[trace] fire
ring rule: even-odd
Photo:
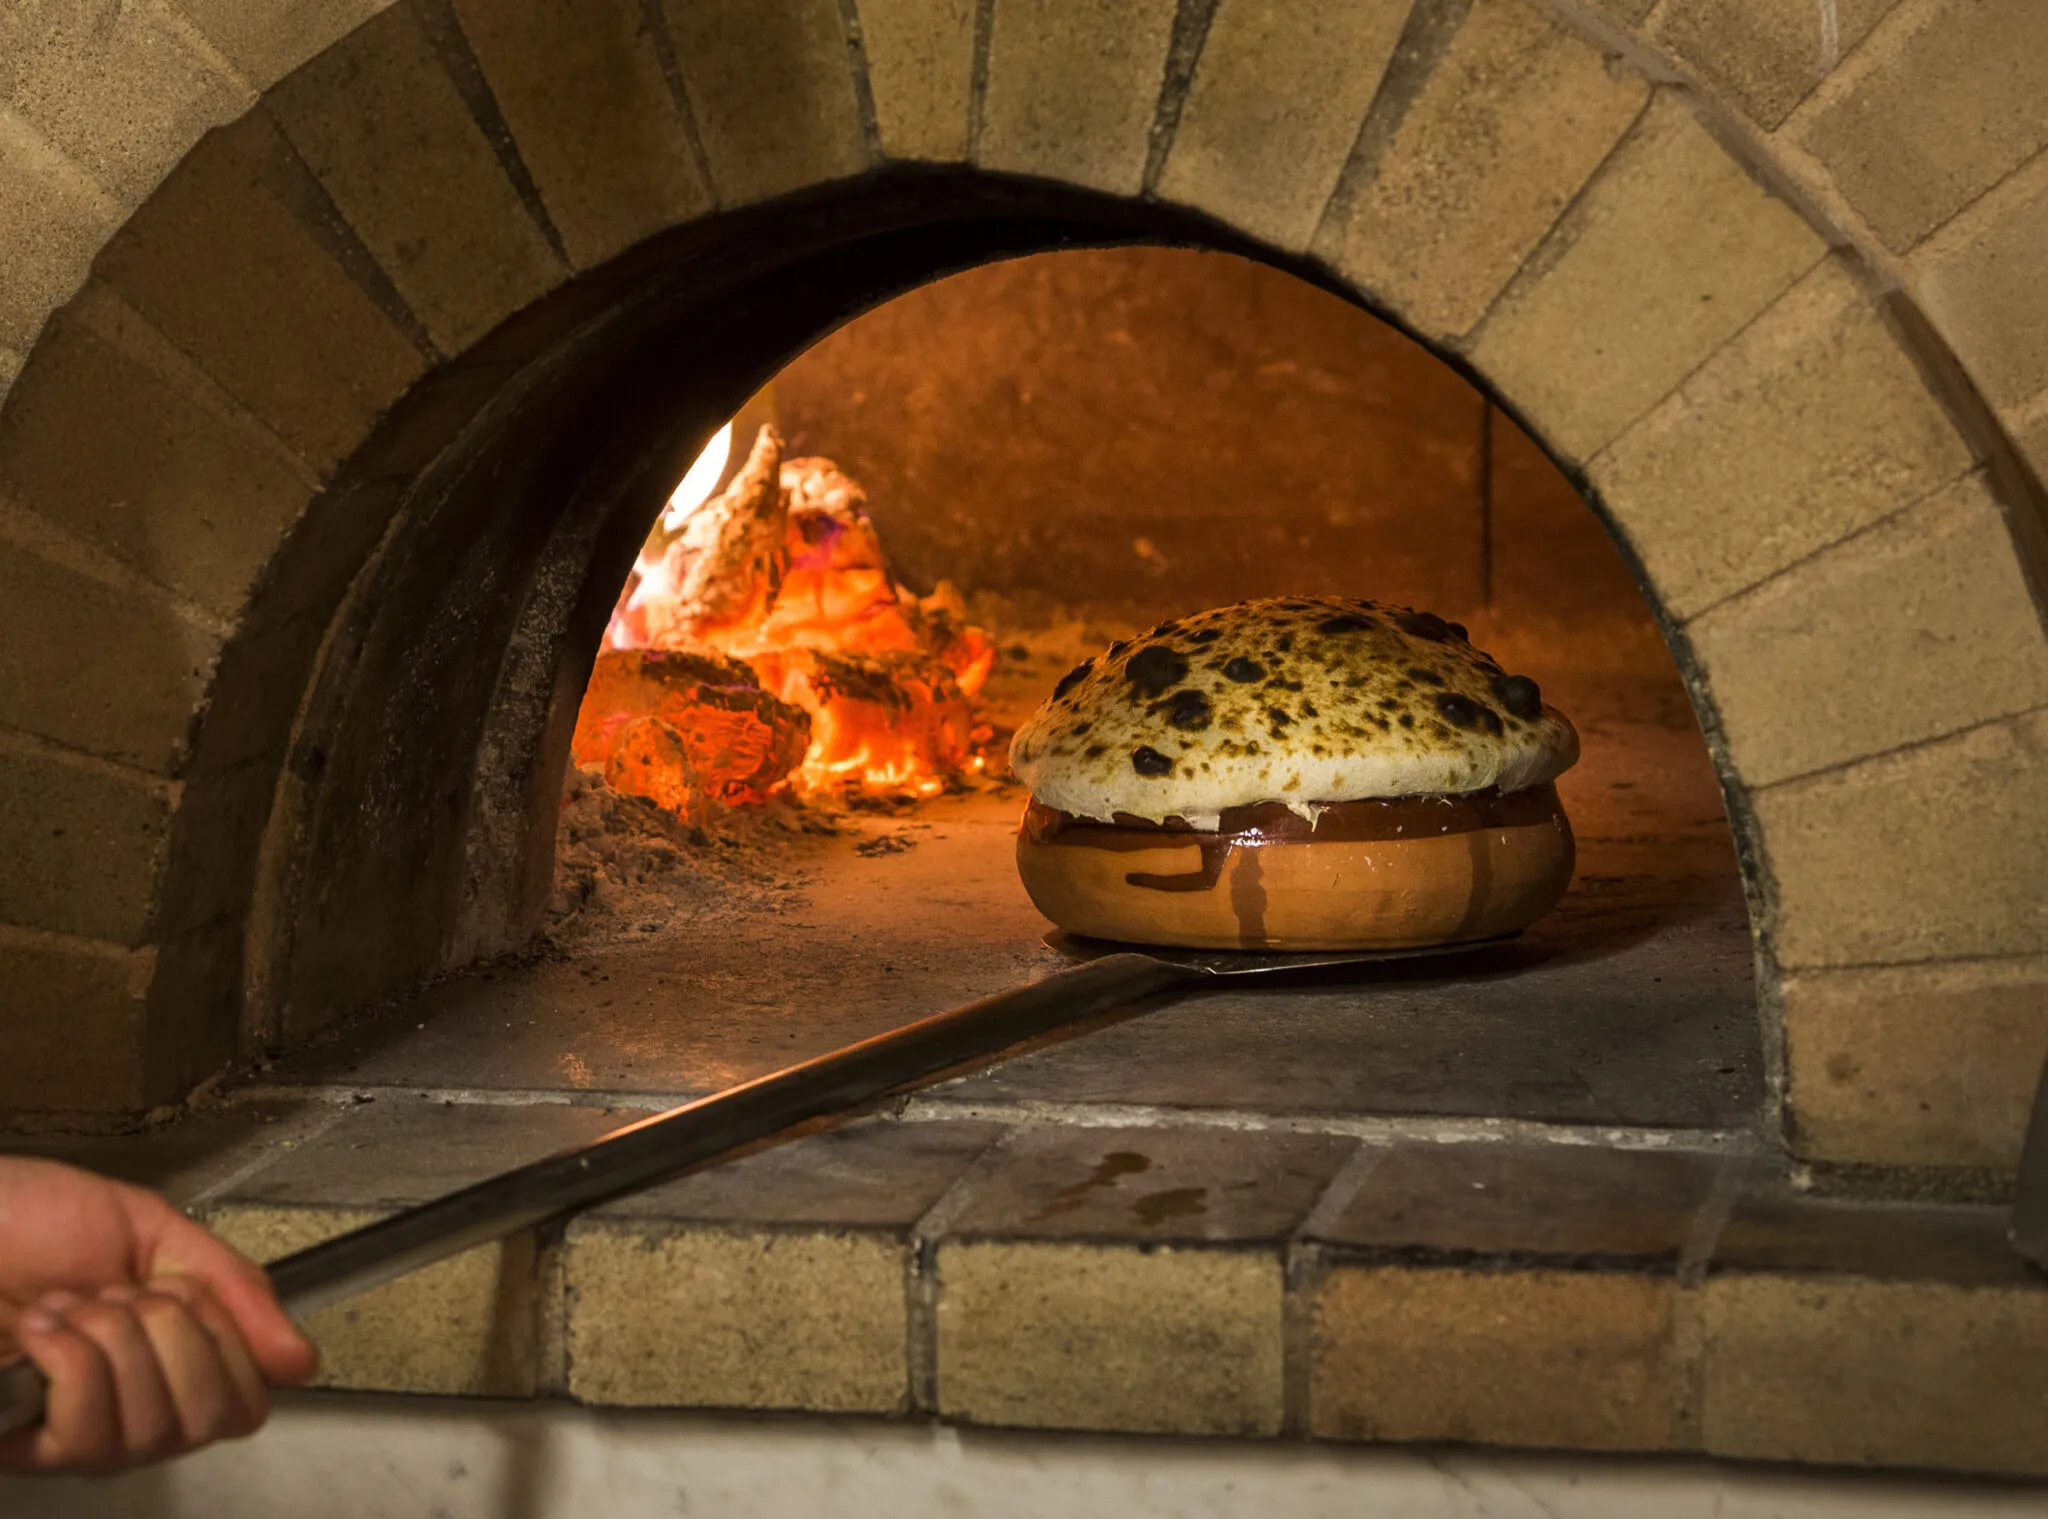
[[[613,784],[689,815],[703,797],[727,802],[757,800],[785,784],[806,795],[849,788],[871,794],[931,795],[982,766],[976,745],[988,739],[971,706],[994,665],[993,641],[966,621],[964,605],[949,583],[921,598],[896,581],[858,485],[828,459],[783,459],[781,438],[764,426],[728,489],[706,500],[729,457],[730,428],[716,438],[685,478],[647,541],[611,620],[571,746],[578,764],[603,764]]]

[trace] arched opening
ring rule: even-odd
[[[950,577],[1006,652],[983,706],[998,731],[1014,726],[1093,637],[1123,637],[1147,621],[1254,594],[1366,594],[1463,620],[1584,722],[1588,755],[1568,799],[1585,841],[1580,884],[1557,938],[1475,978],[1412,979],[1427,1012],[1343,1029],[1319,991],[1324,1043],[1364,1038],[1384,1082],[1336,1099],[1351,1108],[1718,1128],[1753,1120],[1762,1095],[1746,922],[1710,761],[1655,623],[1618,550],[1566,478],[1482,391],[1377,317],[1213,227],[1075,194],[919,176],[842,206],[745,220],[702,248],[643,250],[637,288],[611,283],[612,306],[502,389],[402,505],[302,719],[253,934],[249,1037],[276,1048],[429,975],[517,949],[548,923],[556,816],[582,684],[642,538],[704,438],[780,370],[772,405],[795,453],[829,453],[870,486],[876,522],[917,591]],[[772,1010],[748,1030],[671,985],[669,1011],[608,1045],[595,960],[583,966],[581,1010],[527,1038],[544,1063],[499,1062],[504,1081],[545,1084],[562,1048],[579,1046],[576,1085],[666,1090],[881,1027],[1029,974],[1039,931],[1006,863],[1021,792],[940,803],[930,819],[844,824],[837,843],[755,857],[756,874],[826,908],[790,932],[787,896],[757,895],[770,917],[705,938],[644,897],[605,930],[662,983],[756,981],[745,1000],[767,1010],[827,972],[851,1005],[801,1028]],[[443,990],[348,1035],[316,1068],[376,1081],[409,1064],[407,1029],[475,1055],[460,988]],[[874,884],[832,872],[933,825],[948,842],[922,851],[892,924],[875,918]],[[789,248],[792,265],[736,264],[728,285],[704,249]],[[881,212],[924,222],[838,243],[854,216]],[[733,880],[713,867],[675,900],[697,907]],[[1447,1071],[1445,1038],[1487,1048]],[[1404,1048],[1403,1027],[1430,1022],[1438,1042]],[[1120,250],[993,259],[1094,243]],[[653,1026],[674,1060],[646,1058]],[[587,921],[557,948],[593,944]],[[945,966],[923,982],[898,966]],[[798,257],[804,234],[833,241]],[[638,952],[660,939],[665,968]],[[693,1046],[693,1016],[716,1030]]]

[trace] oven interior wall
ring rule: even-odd
[[[1645,603],[1612,539],[1563,473],[1505,416],[1443,361],[1360,307],[1278,269],[1231,255],[1153,246],[1046,253],[985,266],[918,288],[854,320],[791,363],[775,381],[775,408],[792,452],[829,454],[869,489],[873,515],[902,575],[922,591],[943,576],[1011,617],[1110,612],[1141,623],[1253,595],[1346,593],[1428,608],[1524,648],[1547,643],[1549,657],[1676,677]]]

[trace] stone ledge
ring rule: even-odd
[[[1855,1203],[1802,1198],[1743,1158],[1688,1149],[1614,1150],[1595,1145],[1398,1142],[1381,1146],[1316,1135],[866,1119],[760,1150],[579,1219],[557,1250],[524,1238],[466,1255],[316,1317],[329,1385],[454,1393],[551,1391],[551,1351],[570,1395],[599,1404],[917,1413],[1012,1426],[1648,1450],[2042,1475],[2048,1460],[2024,1414],[2048,1396],[2048,1288],[2008,1252],[1998,1208]],[[154,1137],[30,1145],[181,1192],[243,1248],[269,1256],[622,1123],[625,1111],[556,1105],[476,1106],[389,1095],[338,1109],[298,1100],[191,1121]]]

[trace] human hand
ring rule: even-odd
[[[316,1369],[316,1352],[283,1312],[260,1268],[150,1192],[52,1162],[0,1156],[0,1340],[10,1336],[49,1379],[44,1425],[0,1440],[0,1472],[108,1471],[184,1453],[213,1441],[250,1434],[268,1417],[270,1387],[304,1383]]]

